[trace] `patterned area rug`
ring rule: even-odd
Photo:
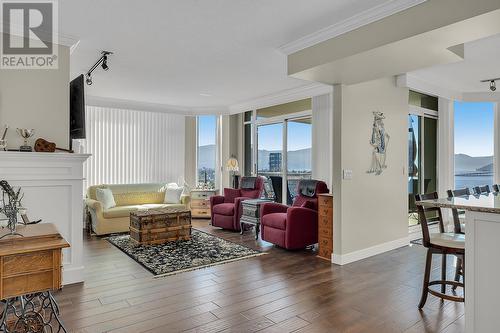
[[[151,272],[157,277],[175,274],[193,270],[214,265],[221,264],[266,254],[249,248],[217,237],[198,230],[193,229],[191,240],[170,242],[159,245],[137,246],[130,239],[130,235],[118,235],[107,238],[110,243],[114,245]]]

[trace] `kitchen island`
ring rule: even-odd
[[[461,197],[426,200],[419,203],[427,207],[455,208],[466,211],[465,230],[466,234],[465,241],[466,254],[465,259],[465,294],[465,324],[467,333],[497,332],[500,325],[500,317],[498,313],[500,306],[500,290],[497,286],[500,276],[500,265],[496,262],[500,256],[500,195],[494,194],[477,196],[473,195]]]

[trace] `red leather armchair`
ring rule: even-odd
[[[317,194],[328,193],[328,189],[325,182],[313,180],[301,180],[297,187],[297,195],[291,207],[276,203],[266,203],[261,206],[261,238],[266,241],[274,244],[286,249],[301,249],[318,242],[318,201]]]
[[[242,207],[241,202],[244,200],[261,198],[260,197],[264,188],[264,178],[259,176],[260,177],[242,177],[240,181],[240,189],[224,188],[224,196],[212,196],[210,199],[212,225],[218,227],[229,230],[240,231],[240,218],[242,214]]]

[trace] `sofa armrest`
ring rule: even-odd
[[[188,208],[189,208],[190,203],[191,199],[190,195],[181,195],[180,202]]]
[[[287,211],[290,207],[287,206],[282,204],[270,202],[271,203],[264,203],[261,207],[261,217],[268,214],[275,213],[286,213]]]
[[[102,214],[103,209],[102,204],[100,201],[95,200],[87,198],[85,200],[85,204],[86,204],[88,208],[93,210],[98,214]]]

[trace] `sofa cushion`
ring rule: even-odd
[[[269,227],[277,229],[284,230],[286,229],[286,225],[287,213],[273,213],[265,215],[262,218],[262,224]]]
[[[116,206],[116,203],[111,190],[107,188],[103,188],[101,189],[97,189],[96,191],[96,195],[97,201],[101,202],[103,209],[109,209]]]
[[[115,207],[105,210],[103,210],[103,214],[104,218],[114,218],[125,217],[129,216],[131,212],[139,210],[140,206],[136,205],[130,205],[126,206],[119,206]]]
[[[229,216],[233,216],[234,214],[234,203],[224,203],[216,205],[213,208],[213,212],[216,214],[224,215]]]
[[[144,204],[142,205],[137,205],[119,206],[108,209],[103,211],[103,216],[106,218],[111,218],[126,217],[130,215],[130,212],[141,210],[157,209],[164,208],[185,208],[185,205],[181,204]]]
[[[164,192],[129,192],[123,193],[114,194],[115,199],[117,206],[126,206],[146,204],[162,204],[165,195]]]

